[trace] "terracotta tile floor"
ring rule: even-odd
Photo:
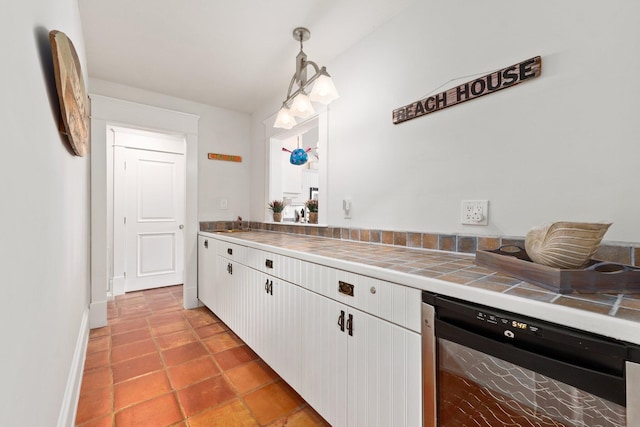
[[[213,314],[205,307],[186,311],[182,307],[182,285],[125,294],[108,303],[108,327],[91,330],[76,421],[76,425],[84,427],[123,426],[181,426],[263,426],[276,427],[329,426],[326,422]]]

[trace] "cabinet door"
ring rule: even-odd
[[[348,426],[379,427],[393,426],[398,427],[411,427],[421,425],[421,370],[420,335],[416,333],[355,309],[350,309],[348,314],[352,320],[352,334],[348,336]]]
[[[302,289],[297,286],[282,280],[269,276],[269,310],[274,313],[269,319],[272,330],[271,339],[271,346],[272,368],[278,372],[282,378],[295,389],[300,382],[300,372],[303,367],[300,359],[301,335],[300,319],[306,315],[302,310],[300,302]]]
[[[214,312],[227,326],[232,327],[231,324],[233,321],[231,317],[233,310],[231,305],[233,305],[231,289],[232,274],[230,273],[234,267],[233,263],[229,260],[219,255],[217,257],[217,264],[215,292],[216,301],[214,305]]]
[[[247,318],[249,314],[249,309],[246,295],[248,291],[247,286],[247,267],[236,262],[229,261],[228,265],[232,265],[228,273],[229,279],[224,285],[228,303],[229,304],[228,311],[229,322],[228,326],[240,337],[245,336],[248,325]]]
[[[239,336],[250,348],[260,355],[257,349],[261,346],[264,340],[262,328],[262,314],[265,295],[265,284],[264,279],[260,273],[250,268],[246,268],[245,284],[243,297],[245,302],[247,316],[246,314],[244,329],[244,336]]]
[[[198,297],[200,301],[213,311],[215,311],[213,307],[215,304],[215,298],[216,268],[216,251],[215,240],[204,236],[198,236]]]
[[[247,318],[250,314],[249,303],[247,300],[248,288],[248,268],[223,256],[217,255],[217,278],[215,287],[215,294],[216,300],[214,313],[235,333],[242,338],[246,333],[249,326],[249,322]]]
[[[347,426],[347,400],[345,395],[347,388],[347,335],[338,324],[342,312],[346,321],[347,310],[346,306],[312,292],[300,288],[299,298],[301,313],[299,327],[300,332],[299,357],[300,370],[296,389],[302,397],[334,427]]]
[[[249,286],[251,295],[247,295],[247,299],[252,307],[251,313],[247,310],[247,316],[255,316],[255,320],[249,320],[247,327],[246,341],[260,357],[276,371],[282,378],[291,383],[297,370],[295,366],[297,357],[295,349],[299,340],[296,326],[299,309],[295,303],[297,287],[266,274],[250,270],[251,277]]]
[[[250,332],[248,338],[242,337],[246,343],[250,345],[253,351],[267,363],[270,364],[269,358],[269,353],[272,339],[270,329],[267,324],[269,317],[268,296],[267,291],[268,281],[266,275],[250,268],[249,275],[250,303],[253,309],[253,316],[249,326]]]

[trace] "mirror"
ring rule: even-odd
[[[326,112],[311,118],[291,129],[276,134],[269,137],[268,186],[268,201],[277,200],[284,200],[286,206],[282,214],[282,222],[288,224],[307,224],[309,216],[305,206],[306,201],[314,198],[318,200],[318,224],[326,224],[326,190],[327,186],[326,173],[327,138],[326,123]],[[290,163],[291,152],[299,148],[307,152],[307,162],[302,165],[294,165]],[[271,211],[267,210],[267,221],[272,221]]]

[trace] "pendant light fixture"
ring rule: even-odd
[[[339,97],[332,80],[325,67],[319,67],[315,62],[307,60],[307,56],[303,51],[303,42],[310,38],[310,33],[308,29],[301,27],[297,27],[293,32],[294,39],[300,41],[300,51],[296,57],[296,70],[291,80],[286,98],[283,103],[281,108],[278,113],[273,127],[279,128],[290,129],[297,124],[294,117],[307,118],[316,113],[311,102],[318,102],[326,105]],[[307,68],[310,64],[316,72],[309,78],[307,78]],[[307,90],[314,83],[309,95]],[[297,87],[294,91],[294,83]]]

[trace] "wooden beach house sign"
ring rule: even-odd
[[[408,105],[395,109],[392,114],[393,123],[397,124],[450,107],[454,105],[511,87],[529,79],[537,77],[541,74],[541,57],[537,56],[486,75],[458,86],[420,100]]]

